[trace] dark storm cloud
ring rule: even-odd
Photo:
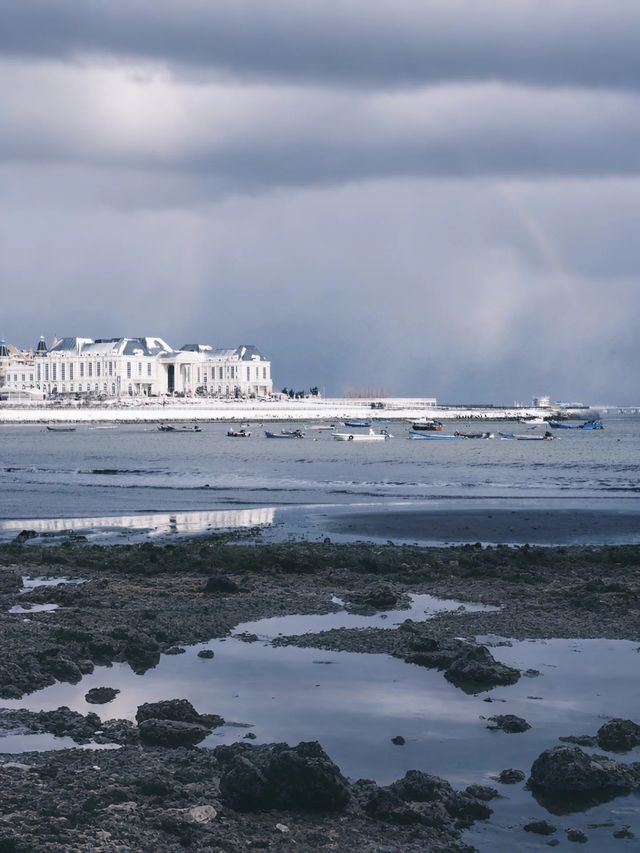
[[[529,0],[347,0],[338,3],[321,0],[124,0],[0,0],[0,50],[10,54],[43,57],[74,58],[98,53],[116,56],[144,57],[169,63],[220,70],[232,75],[330,82],[337,84],[374,86],[421,85],[447,80],[506,80],[535,85],[637,88],[640,83],[640,5],[634,0],[555,0],[540,3]]]

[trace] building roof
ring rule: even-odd
[[[104,339],[72,338],[64,338],[54,344],[49,351],[55,353],[74,352],[86,355],[103,356],[111,355],[140,356],[154,356],[161,353],[172,352],[171,348],[163,339],[156,337],[140,337],[138,338],[114,338]]]

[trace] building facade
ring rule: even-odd
[[[56,341],[48,349],[42,338],[35,352],[21,352],[5,344],[0,344],[0,395],[22,392],[27,395],[41,398],[65,396],[120,398],[170,395],[230,398],[269,397],[272,393],[271,363],[253,346],[241,346],[234,349],[217,349],[205,344],[190,344],[174,351],[163,339],[155,337],[98,339],[71,337]]]

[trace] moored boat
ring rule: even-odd
[[[419,440],[430,440],[434,441],[441,440],[439,441],[448,440],[464,440],[465,436],[457,434],[444,434],[434,433],[427,431],[415,431],[411,430],[409,434],[410,439]]]
[[[350,420],[344,422],[344,426],[351,428],[371,428],[371,422],[366,420]]]
[[[282,431],[278,433],[271,431],[265,430],[265,437],[271,439],[303,439],[305,436],[301,430],[297,429],[297,430]]]
[[[230,428],[227,432],[227,437],[243,438],[247,438],[251,436],[251,432],[244,428],[240,428],[236,430]]]
[[[393,437],[384,429],[377,434],[373,429],[369,428],[368,432],[359,433],[349,432],[336,432],[332,433],[334,439],[338,441],[361,442],[378,442],[387,440]]]
[[[46,429],[51,432],[57,432],[64,433],[75,432],[76,427],[72,426],[46,426]]]
[[[548,423],[549,427],[556,429],[588,430],[600,430],[604,429],[602,422],[598,420],[587,421],[580,424],[566,421],[550,420]]]
[[[436,431],[438,432],[443,430],[444,425],[440,422],[433,419],[425,419],[423,420],[417,421],[412,424],[412,430],[417,431]]]
[[[495,439],[495,434],[491,432],[466,433],[464,432],[456,431],[454,434],[455,436],[470,439]]]
[[[163,432],[201,432],[201,427],[197,424],[186,425],[182,424],[178,425],[170,424],[159,424],[157,430]]]

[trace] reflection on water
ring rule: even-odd
[[[26,606],[14,605],[7,611],[12,614],[25,614],[41,612],[51,612],[57,610],[59,606],[58,604],[34,604]]]
[[[271,525],[274,519],[275,509],[271,507],[261,507],[248,509],[167,513],[160,513],[78,518],[14,519],[0,521],[0,539],[10,539],[23,530],[33,530],[41,537],[61,535],[67,536],[71,533],[90,535],[95,538],[116,532],[123,534],[143,534],[147,536],[183,535],[205,532],[209,530],[243,529]]]
[[[273,646],[263,639],[252,643],[229,637],[188,648],[182,656],[163,655],[158,666],[140,677],[126,664],[98,668],[77,685],[55,684],[21,700],[4,700],[5,707],[53,710],[63,704],[82,713],[96,712],[104,719],[123,717],[133,719],[140,703],[169,698],[188,698],[200,711],[221,714],[226,720],[250,724],[259,742],[318,740],[350,778],[367,777],[385,784],[414,768],[442,775],[459,788],[471,783],[492,784],[499,771],[512,766],[527,773],[540,751],[557,744],[559,735],[593,734],[607,717],[637,717],[637,682],[628,676],[638,668],[637,643],[623,641],[591,640],[512,641],[512,645],[492,645],[494,657],[521,670],[537,669],[542,675],[478,695],[467,695],[448,682],[440,672],[415,666],[388,656]],[[592,823],[629,824],[637,836],[640,831],[640,797],[628,796],[564,818],[551,817],[522,784],[498,787],[505,798],[493,801],[494,815],[490,823],[476,825],[467,838],[481,851],[540,849],[539,841],[519,828],[530,819],[550,818],[559,828],[578,827],[587,832],[596,849],[608,849],[612,828],[590,829]],[[414,596],[411,609],[366,617],[339,612],[319,618],[294,616],[239,625],[235,630],[269,637],[302,629],[330,627],[330,620],[358,628],[366,618],[393,629],[400,617],[425,618],[438,609],[428,596]],[[531,730],[515,736],[487,729],[487,717],[497,713],[517,714],[530,722]],[[211,734],[202,746],[209,747],[242,739],[247,729],[227,724]],[[84,698],[88,688],[108,685],[122,691],[106,706],[90,706]],[[21,751],[24,741],[3,737],[1,751]],[[214,651],[214,659],[200,659],[196,653],[205,647]],[[638,761],[640,749],[635,749],[619,760]],[[398,734],[407,740],[402,748],[390,742]],[[442,602],[442,609],[456,609],[458,602]]]

